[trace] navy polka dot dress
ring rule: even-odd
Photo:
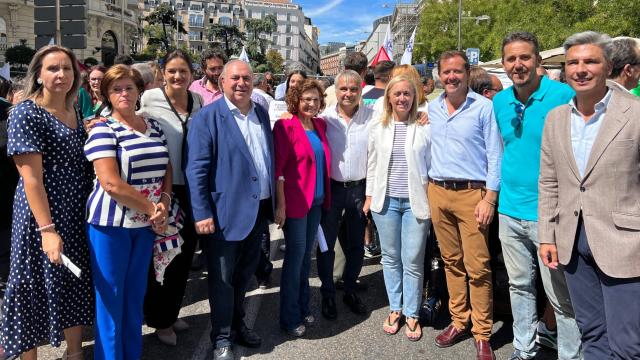
[[[17,355],[48,341],[57,348],[64,339],[63,329],[79,325],[92,325],[94,301],[90,269],[90,260],[85,230],[84,211],[90,185],[86,172],[87,163],[83,151],[86,134],[80,122],[77,129],[71,129],[29,99],[15,106],[9,117],[8,132],[8,154],[42,153],[43,179],[53,222],[64,243],[62,252],[83,271],[80,280],[65,267],[51,264],[42,249],[41,236],[36,230],[38,226],[29,208],[22,178],[15,192],[12,231],[10,273],[2,311],[3,315],[0,341],[8,356]]]

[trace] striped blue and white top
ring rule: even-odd
[[[85,155],[89,161],[104,158],[115,158],[119,166],[120,176],[124,181],[154,202],[159,201],[163,186],[163,182],[169,160],[169,156],[166,139],[159,125],[155,120],[145,118],[147,129],[144,134],[127,127],[113,118],[109,118],[106,122],[98,123],[90,132],[84,148]],[[88,222],[93,225],[132,228],[146,227],[151,225],[146,214],[137,211],[120,204],[108,195],[96,178],[94,182],[94,188],[87,203]]]
[[[393,144],[389,166],[387,192],[387,196],[399,198],[409,198],[408,173],[408,166],[405,151],[405,147],[407,131],[407,123],[397,121],[393,123],[395,124]]]

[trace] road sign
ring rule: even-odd
[[[61,20],[78,20],[87,18],[87,5],[80,5],[78,6],[69,6],[61,7],[60,16]],[[34,10],[34,21],[51,21],[55,22],[56,18],[56,7],[36,7]]]
[[[467,48],[466,51],[466,55],[469,61],[470,66],[471,65],[478,65],[479,63],[480,53],[480,49],[478,48]]]

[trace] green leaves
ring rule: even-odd
[[[538,37],[541,47],[541,51],[559,47],[569,35],[579,31],[592,30],[606,33],[613,37],[618,36],[640,37],[640,1],[618,0],[496,0],[463,0],[462,34],[461,49],[476,47],[481,49],[481,60],[486,61],[501,57],[502,40],[507,34],[514,31],[530,31]],[[457,48],[457,28],[458,0],[426,0],[417,32],[414,59],[436,61],[441,52]],[[473,19],[482,15],[491,16],[491,21],[479,21]]]

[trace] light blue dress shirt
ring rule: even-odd
[[[571,143],[575,161],[582,178],[584,174],[593,144],[598,134],[603,121],[610,98],[613,90],[609,89],[603,99],[599,102],[595,104],[595,113],[589,120],[585,122],[582,116],[576,107],[575,98],[571,100],[570,104],[571,108]]]
[[[224,99],[235,119],[246,143],[258,175],[260,187],[260,199],[263,200],[271,197],[271,176],[269,171],[270,167],[271,159],[263,127],[255,111],[255,105],[252,101],[251,109],[246,116],[241,113],[239,109],[224,96]]]
[[[428,115],[431,126],[432,156],[431,166],[429,170],[429,177],[436,180],[469,180],[486,181],[487,190],[500,191],[500,168],[503,149],[501,140],[494,114],[492,102],[469,89],[465,102],[453,113],[449,116],[444,93],[428,105]]]

